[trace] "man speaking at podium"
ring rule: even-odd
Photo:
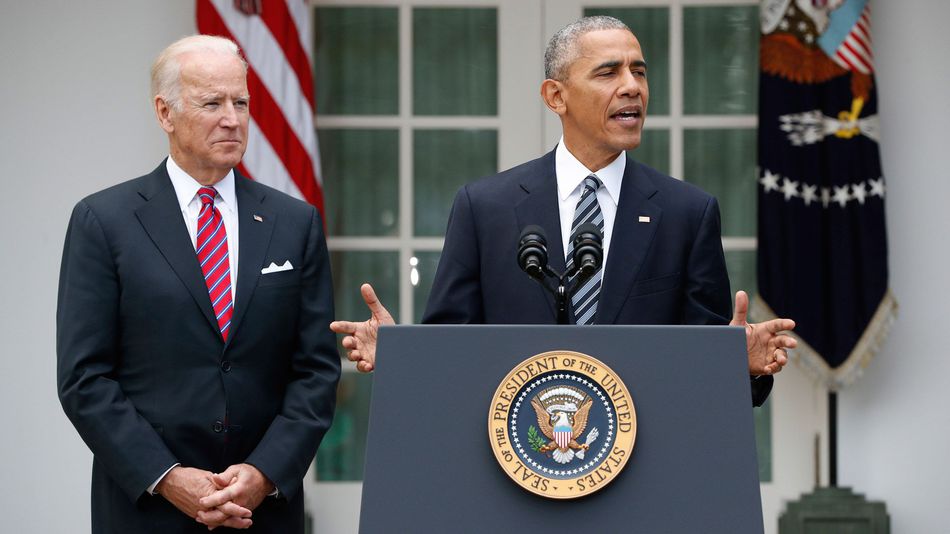
[[[554,299],[519,270],[516,259],[520,230],[531,224],[555,233],[546,240],[551,267],[561,271],[570,260],[571,236],[583,224],[595,224],[603,234],[603,267],[571,297],[569,317],[574,324],[729,324],[746,326],[753,405],[762,405],[772,387],[772,378],[787,362],[786,349],[796,346],[793,338],[780,332],[794,328],[793,320],[779,319],[753,325],[746,322],[748,296],[739,290],[731,323],[729,283],[721,243],[719,207],[715,198],[694,186],[662,174],[624,155],[639,146],[648,103],[647,65],[636,37],[624,23],[609,16],[586,17],[561,29],[549,42],[544,57],[545,78],[540,89],[545,105],[562,119],[562,138],[555,149],[540,158],[464,186],[457,194],[449,220],[442,254],[422,322],[448,324],[551,324],[556,318]],[[365,322],[336,321],[330,325],[335,332],[345,334],[342,344],[361,372],[374,369],[377,326],[394,322],[367,283],[360,289],[372,316]]]
[[[332,333],[326,327],[333,315],[330,273],[320,216],[314,207],[243,177],[235,170],[246,148],[250,107],[246,66],[234,42],[217,37],[193,36],[177,41],[160,54],[152,69],[152,101],[159,124],[168,136],[170,156],[149,174],[94,194],[77,203],[69,223],[61,268],[57,320],[58,388],[63,408],[94,455],[92,478],[92,533],[203,532],[216,527],[253,528],[255,532],[300,533],[304,531],[302,480],[333,415],[340,362]]]

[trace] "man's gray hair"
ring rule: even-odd
[[[233,55],[239,59],[246,73],[248,65],[241,56],[239,48],[236,43],[226,38],[207,35],[192,35],[178,40],[170,45],[161,52],[154,62],[151,69],[151,95],[153,102],[155,97],[161,95],[167,104],[176,111],[180,112],[182,108],[180,95],[181,91],[181,80],[180,76],[181,66],[178,58],[184,54],[199,52],[214,52]]]
[[[545,78],[561,81],[566,79],[568,66],[576,59],[578,53],[577,41],[584,35],[593,31],[619,29],[632,32],[628,26],[618,19],[608,16],[593,16],[582,18],[566,26],[557,32],[548,43],[544,56]]]

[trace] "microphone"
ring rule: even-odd
[[[599,228],[594,223],[584,223],[578,227],[572,238],[574,248],[573,252],[574,264],[578,269],[578,275],[582,278],[589,278],[601,267],[603,259],[603,237]]]
[[[539,280],[543,280],[544,276],[544,269],[546,268],[548,260],[544,230],[540,226],[534,225],[528,225],[523,230],[520,237],[517,260],[520,268],[533,278]]]

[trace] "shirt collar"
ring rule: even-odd
[[[198,191],[203,185],[199,183],[186,172],[178,166],[170,155],[166,162],[166,169],[173,185],[180,208],[184,211],[196,197]],[[216,207],[228,209],[231,213],[236,213],[235,179],[233,168],[222,180],[213,185],[219,198],[215,203]]]
[[[623,175],[625,170],[626,158],[625,152],[621,152],[616,159],[605,167],[595,172],[586,168],[566,147],[562,135],[555,152],[555,158],[558,194],[561,201],[566,200],[580,185],[587,176],[594,174],[600,179],[614,204],[619,204],[619,199]]]

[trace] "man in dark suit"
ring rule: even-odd
[[[548,254],[553,269],[564,271],[573,229],[583,222],[597,223],[604,231],[604,265],[571,303],[571,322],[581,324],[729,324],[746,325],[753,404],[763,403],[772,386],[772,374],[780,371],[795,340],[780,332],[794,328],[794,321],[781,319],[755,325],[746,323],[748,299],[744,292],[737,293],[735,314],[730,324],[730,291],[721,242],[717,200],[696,187],[664,175],[627,157],[624,152],[639,146],[648,100],[647,68],[636,36],[620,21],[610,17],[588,17],[565,27],[552,38],[545,53],[545,76],[540,93],[546,105],[561,118],[563,137],[555,150],[538,159],[463,187],[457,195],[450,217],[445,242],[423,321],[429,323],[531,324],[556,322],[554,298],[520,271],[516,261],[519,232],[528,225],[539,225],[549,233]],[[361,289],[373,316],[364,323],[336,321],[330,327],[345,335],[343,345],[362,372],[373,369],[377,326],[393,322],[368,284]]]
[[[151,173],[91,195],[76,205],[67,232],[60,277],[57,319],[58,389],[64,410],[94,454],[92,481],[92,532],[198,532],[221,526],[268,532],[303,532],[302,480],[333,415],[340,365],[333,336],[327,328],[333,312],[330,271],[320,216],[312,206],[243,177],[234,170],[245,152],[249,114],[247,68],[233,42],[216,37],[192,36],[172,44],[158,58],[152,69],[153,102],[159,123],[168,135],[170,156]]]

